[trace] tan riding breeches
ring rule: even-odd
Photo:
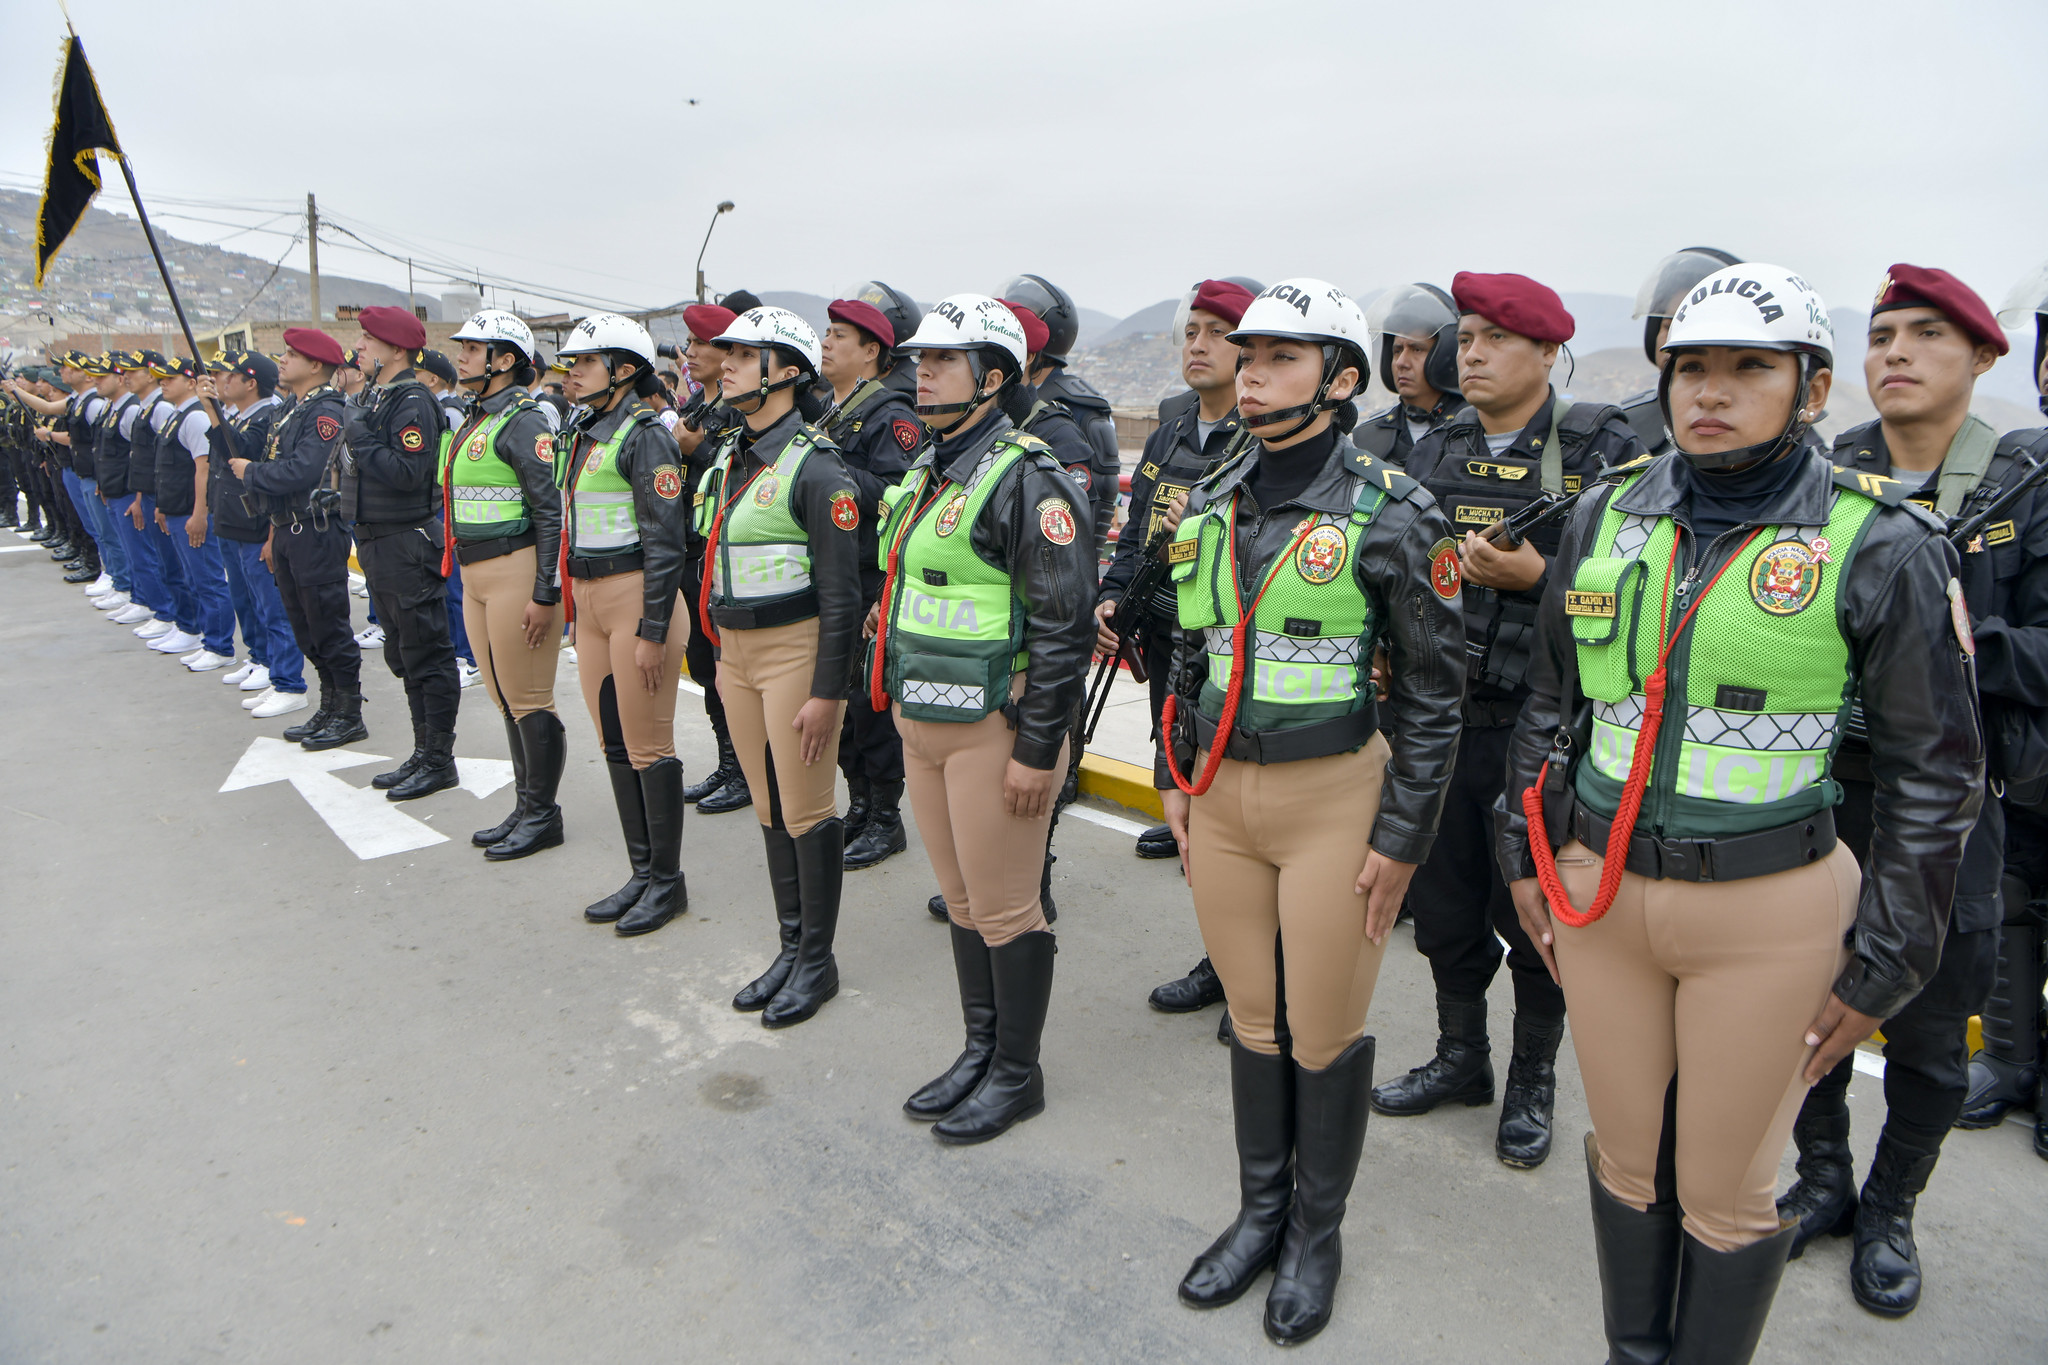
[[[680,609],[672,615],[657,690],[650,695],[634,662],[638,625],[643,613],[644,576],[639,570],[593,579],[571,579],[568,584],[575,604],[578,669],[584,696],[609,762],[628,762],[636,769],[646,769],[659,759],[674,756],[673,721],[681,664],[688,636],[687,617]]]
[[[1805,867],[1721,884],[1657,880],[1626,873],[1608,914],[1582,929],[1555,920],[1555,951],[1571,1018],[1571,1033],[1600,1153],[1602,1182],[1616,1197],[1640,1211],[1659,1201],[1657,1160],[1675,1077],[1674,1171],[1665,1172],[1665,1198],[1675,1191],[1687,1231],[1714,1251],[1734,1251],[1779,1231],[1774,1195],[1779,1163],[1807,1088],[1800,1073],[1811,1054],[1803,1039],[1847,959],[1844,937],[1855,916],[1861,874],[1848,847],[1839,843],[1828,857]],[[1575,840],[1557,853],[1557,870],[1575,906],[1591,904],[1601,876],[1600,857]]]
[[[1225,990],[1233,1030],[1248,1049],[1273,1056],[1281,1050],[1275,1021],[1283,999],[1293,1058],[1306,1070],[1323,1070],[1362,1035],[1383,952],[1365,934],[1366,900],[1354,889],[1367,857],[1390,748],[1377,736],[1357,752],[1267,766],[1224,759],[1209,791],[1193,799],[1189,825],[1189,875],[1204,944]]]
[[[1045,814],[1030,820],[1010,816],[1004,805],[1004,783],[1015,735],[1002,711],[965,724],[903,719],[899,705],[895,713],[904,751],[905,782],[918,828],[954,923],[978,931],[990,947],[998,947],[1028,932],[1047,929],[1040,894],[1053,802],[1048,800]],[[1066,771],[1067,747],[1064,743],[1054,768],[1055,778]]]
[[[838,701],[826,746],[819,758],[807,767],[800,758],[800,735],[793,725],[798,712],[810,699],[820,628],[817,618],[764,629],[720,631],[716,681],[731,737],[754,800],[753,807],[762,825],[779,827],[795,838],[836,814],[837,751],[845,702]]]
[[[536,572],[536,550],[532,546],[463,566],[463,619],[489,697],[501,712],[508,711],[515,721],[537,710],[555,710],[554,686],[562,633],[562,607],[553,607],[542,645],[529,649],[523,626],[524,612],[531,602]]]

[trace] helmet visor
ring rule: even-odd
[[[2008,293],[1998,313],[1998,322],[2007,329],[2021,329],[2027,324],[2029,315],[2048,312],[2048,263],[2044,263],[2020,282]]]
[[[1717,255],[1697,248],[1688,248],[1668,255],[1657,265],[1639,288],[1632,313],[1633,318],[1670,317],[1685,294],[1701,281],[1732,263]]]
[[[1365,315],[1369,331],[1376,336],[1399,336],[1417,340],[1431,340],[1444,326],[1456,324],[1457,317],[1454,307],[1429,288],[1418,283],[1389,288],[1376,299]]]
[[[1001,293],[996,296],[1022,305],[1042,318],[1059,307],[1061,302],[1047,287],[1031,276],[1019,276],[1005,284]]]

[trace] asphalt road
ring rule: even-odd
[[[510,793],[443,792],[408,809],[451,840],[363,861],[287,782],[220,790],[259,734],[228,688],[185,671],[93,613],[38,552],[1,553],[0,932],[0,1360],[10,1362],[363,1361],[1228,1361],[1272,1358],[1258,1325],[1261,1292],[1214,1314],[1180,1306],[1176,1278],[1235,1210],[1224,1051],[1213,1041],[1217,1013],[1168,1018],[1145,1007],[1144,992],[1200,955],[1175,866],[1134,860],[1127,835],[1073,818],[1060,827],[1060,960],[1045,1048],[1048,1110],[992,1145],[949,1150],[897,1107],[958,1050],[959,1022],[944,931],[922,909],[932,884],[920,849],[848,879],[838,951],[845,989],[812,1023],[772,1034],[725,1003],[773,947],[768,897],[752,816],[690,817],[684,843],[692,910],[658,935],[630,942],[579,921],[580,907],[623,879],[623,857],[587,715],[566,671],[568,845],[520,864],[485,865],[466,836],[507,809]],[[1536,1172],[1509,1171],[1491,1157],[1492,1108],[1372,1123],[1346,1229],[1348,1263],[1333,1327],[1300,1354],[1327,1360],[1592,1362],[1602,1355],[1580,1141],[1586,1111],[1567,1050],[1554,1160]],[[1875,1320],[1848,1297],[1846,1242],[1820,1244],[1789,1269],[1760,1361],[2040,1361],[2048,1351],[2048,1169],[2014,1125],[1955,1137],[1921,1209],[1927,1301],[1904,1322]],[[1435,1032],[1428,973],[1404,929],[1388,957],[1372,1020],[1384,1074],[1421,1062]],[[371,663],[370,753],[405,753],[402,692]],[[466,694],[458,754],[502,760],[502,728],[477,690]],[[1878,1083],[1859,1075],[1853,1095],[1858,1153],[1866,1160],[1882,1113]],[[697,702],[685,697],[680,746],[701,773],[711,745]],[[1495,990],[1497,1038],[1507,1034],[1506,982]],[[375,765],[321,778],[363,787]]]

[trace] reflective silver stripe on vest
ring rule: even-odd
[[[517,513],[509,514],[500,507],[483,505],[508,503],[523,504],[522,490],[517,487],[456,485],[452,500],[453,518],[456,522],[466,524],[486,524],[519,520]]]
[[[1302,638],[1257,630],[1252,651],[1259,660],[1276,663],[1307,663],[1356,665],[1363,656],[1364,642],[1357,638]],[[1203,630],[1205,652],[1214,655],[1229,655],[1232,649],[1232,629],[1225,627],[1208,627]]]
[[[572,546],[578,552],[598,552],[622,549],[637,545],[640,541],[631,491],[613,492],[587,492],[579,489],[573,498],[574,520]]]
[[[1832,713],[1782,713],[1729,711],[1708,707],[1692,707],[1687,714],[1686,739],[1692,743],[1765,752],[1808,751],[1826,748],[1832,741],[1835,717]],[[1594,719],[1621,729],[1640,732],[1645,713],[1643,699],[1633,694],[1618,703],[1593,702]]]
[[[731,601],[787,596],[811,588],[812,579],[801,558],[807,553],[807,546],[799,544],[764,542],[740,545],[728,543],[722,547],[722,554],[713,557],[713,592]],[[728,587],[724,580],[725,561],[729,556],[735,581]]]
[[[959,709],[981,710],[986,694],[982,687],[962,684],[946,684],[906,679],[901,684],[901,703],[905,705],[928,705]]]

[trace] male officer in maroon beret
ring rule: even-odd
[[[821,376],[832,388],[832,405],[816,423],[839,446],[862,503],[874,514],[863,518],[860,526],[863,606],[869,609],[879,598],[884,578],[877,559],[876,530],[884,520],[878,511],[884,490],[899,483],[912,463],[929,445],[929,434],[912,407],[911,397],[882,380],[894,362],[895,327],[877,306],[862,300],[838,299],[827,306],[828,325],[822,337]],[[908,847],[900,812],[904,775],[901,742],[890,710],[871,708],[864,689],[857,688],[847,707],[838,757],[849,786],[843,865],[851,871],[873,866]]]
[[[2048,774],[2048,756],[2023,745],[1993,744],[1986,773],[1989,798],[1966,844],[1938,968],[1917,997],[1883,1024],[1887,1115],[1860,1198],[1854,1185],[1846,1092],[1853,1070],[1848,1057],[1809,1091],[1794,1129],[1800,1180],[1779,1203],[1780,1216],[1799,1223],[1792,1256],[1822,1232],[1855,1235],[1849,1280],[1857,1302],[1880,1316],[1902,1316],[1915,1308],[1922,1288],[1912,1218],[1950,1125],[1987,1126],[1999,1121],[2024,1088],[2019,1068],[1986,1063],[1979,1079],[1967,1062],[1967,1022],[1981,1008],[1987,1053],[2035,1035],[2042,985],[2033,893],[2048,884],[2042,825],[2021,806],[2008,806],[2013,789]],[[1970,410],[1975,380],[2009,350],[2006,337],[1980,296],[1945,270],[1894,264],[1872,305],[1863,370],[1878,420],[1847,431],[1834,442],[1834,463],[1893,489],[1895,480],[1938,516],[1953,520],[1989,503],[2048,452],[2048,439],[2037,429],[2000,437]],[[2048,694],[2048,572],[2038,554],[2048,543],[2048,495],[2037,488],[1963,545],[1960,610],[1967,610],[1986,733],[2030,733]],[[1866,866],[1873,832],[1873,756],[1858,726],[1852,726],[1832,769],[1844,792],[1836,813],[1839,835]],[[2003,922],[2009,960],[1997,972]]]
[[[453,749],[461,688],[448,618],[447,585],[440,572],[444,538],[436,506],[440,437],[445,425],[438,402],[414,370],[426,338],[418,318],[403,307],[379,306],[363,309],[358,319],[364,334],[359,354],[367,389],[349,402],[346,426],[348,457],[342,484],[342,512],[352,524],[359,562],[385,635],[385,662],[405,686],[415,737],[414,752],[396,769],[371,779],[393,801],[414,799],[459,784]]]
[[[1576,492],[1606,468],[1645,453],[1617,407],[1560,400],[1549,383],[1551,367],[1576,326],[1555,291],[1523,275],[1458,273],[1451,289],[1457,312],[1458,386],[1467,404],[1442,427],[1421,437],[1408,458],[1407,473],[1427,486],[1459,533],[1468,659],[1463,735],[1436,842],[1409,889],[1418,947],[1430,960],[1436,988],[1440,1035],[1433,1059],[1373,1090],[1373,1109],[1388,1115],[1420,1115],[1443,1103],[1491,1104],[1496,1091],[1487,1024],[1486,991],[1505,955],[1515,984],[1514,1044],[1497,1134],[1495,1155],[1508,1166],[1532,1169],[1549,1154],[1555,1085],[1554,1060],[1564,1027],[1565,1000],[1521,926],[1491,850],[1494,803],[1504,788],[1508,742],[1524,698],[1537,610],[1561,527],[1554,521],[1511,551],[1485,539],[1486,530],[1543,494]]]

